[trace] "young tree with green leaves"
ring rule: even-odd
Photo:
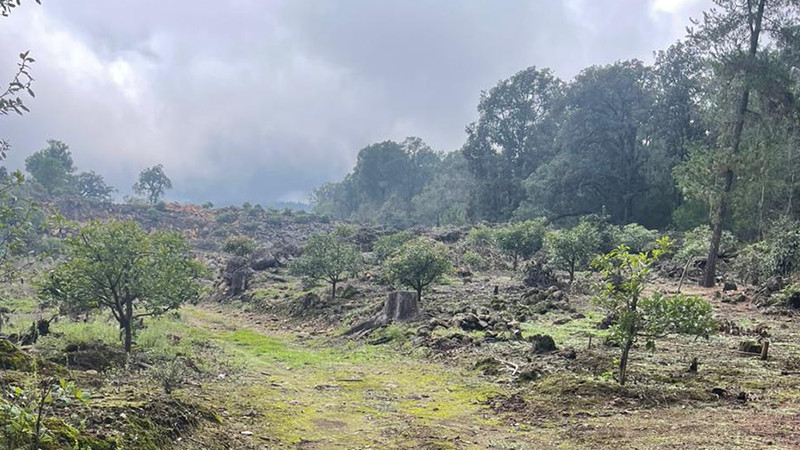
[[[223,251],[238,257],[246,257],[251,255],[257,248],[257,242],[251,238],[240,235],[238,236],[232,236],[227,239],[223,245]]]
[[[157,204],[166,191],[172,188],[171,180],[165,175],[162,164],[157,165],[146,169],[140,173],[137,181],[133,186],[133,191],[140,195],[144,195],[150,204]]]
[[[596,227],[588,222],[582,222],[571,229],[556,230],[545,235],[545,248],[547,253],[548,263],[569,273],[569,282],[573,283],[576,270],[587,267],[592,258],[596,255],[601,244],[601,239]]]
[[[315,281],[324,280],[331,285],[331,299],[335,301],[337,284],[356,274],[362,263],[361,253],[355,246],[344,239],[343,231],[331,234],[317,234],[310,237],[303,249],[302,255],[290,263],[290,270],[293,274],[305,277]]]
[[[418,301],[421,301],[422,292],[428,286],[440,280],[442,276],[452,269],[447,247],[429,238],[420,237],[404,243],[394,256],[387,260],[383,266],[387,276],[392,282],[413,288],[416,292]]]
[[[181,234],[173,232],[158,232],[148,233],[133,221],[114,221],[106,222],[94,221],[80,229],[75,236],[67,239],[67,259],[59,264],[44,278],[39,287],[39,297],[46,301],[53,301],[64,308],[73,310],[108,309],[117,321],[123,334],[125,352],[131,352],[133,328],[139,318],[157,316],[178,308],[184,303],[198,300],[202,291],[201,277],[203,273],[203,266],[192,257],[189,245]]]
[[[715,324],[710,303],[698,297],[680,295],[669,296],[656,292],[649,296],[642,295],[653,264],[667,252],[673,243],[666,237],[658,240],[655,249],[647,253],[630,253],[627,247],[621,246],[607,254],[597,257],[592,264],[602,275],[603,283],[598,286],[599,292],[593,300],[615,318],[610,329],[610,338],[622,347],[622,354],[619,363],[619,384],[624,385],[627,379],[627,368],[630,350],[639,338],[645,338],[647,349],[654,350],[656,340],[671,334],[683,334],[708,337],[715,329]]]
[[[93,171],[86,172],[82,172],[76,176],[76,188],[79,195],[87,199],[105,202],[110,201],[113,193],[116,192],[116,189],[107,185],[103,177]]]
[[[535,219],[526,221],[511,223],[504,227],[494,230],[494,242],[497,248],[503,253],[512,259],[513,263],[513,270],[516,271],[520,260],[528,259],[536,253],[542,246],[545,233],[544,219]]]

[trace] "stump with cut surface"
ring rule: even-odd
[[[385,302],[382,314],[386,318],[388,322],[399,321],[403,322],[412,320],[418,317],[419,313],[418,301],[416,293],[408,291],[394,291],[389,294]]]
[[[371,318],[353,327],[345,333],[345,335],[359,337],[369,334],[372,330],[389,324],[396,321],[403,322],[411,321],[419,317],[419,307],[416,293],[407,291],[392,291],[388,296],[384,304],[382,311]]]

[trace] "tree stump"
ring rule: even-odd
[[[418,317],[419,313],[418,301],[415,293],[408,291],[394,291],[389,294],[384,304],[383,315],[388,322],[399,321],[404,322],[412,320]]]
[[[419,308],[416,293],[407,291],[392,291],[388,296],[381,311],[369,319],[356,325],[346,332],[344,335],[358,337],[365,336],[375,329],[396,321],[404,322],[413,320],[419,317]]]

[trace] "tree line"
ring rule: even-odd
[[[759,239],[772,221],[781,217],[798,218],[797,148],[800,113],[798,99],[800,51],[800,0],[716,0],[715,6],[689,27],[687,37],[656,53],[653,64],[630,60],[585,68],[570,81],[561,80],[548,68],[528,67],[480,94],[477,121],[466,127],[466,141],[459,150],[444,154],[433,150],[418,138],[372,144],[360,150],[355,167],[342,181],[325,184],[312,192],[313,209],[340,219],[365,220],[397,226],[458,224],[483,221],[498,222],[544,217],[551,221],[602,213],[618,224],[637,223],[653,228],[673,227],[684,231],[707,223],[713,228],[705,285],[711,284],[723,228],[745,239]]]

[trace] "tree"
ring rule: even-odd
[[[290,263],[290,270],[293,274],[305,277],[315,281],[324,280],[331,285],[331,299],[335,301],[337,284],[348,279],[358,271],[362,263],[361,254],[355,246],[345,241],[340,232],[331,234],[318,234],[310,236],[303,250],[302,255]]]
[[[610,330],[610,338],[622,347],[622,354],[619,363],[619,373],[618,382],[623,386],[627,379],[627,368],[630,350],[639,338],[646,338],[646,347],[651,350],[655,348],[656,340],[670,334],[684,334],[708,337],[715,329],[715,324],[710,303],[700,298],[680,295],[670,297],[658,292],[646,297],[642,296],[648,276],[654,263],[667,252],[672,243],[665,237],[657,241],[655,249],[647,253],[630,253],[628,248],[623,245],[605,255],[600,256],[593,261],[593,266],[602,274],[603,282],[598,286],[599,294],[593,299],[614,317]]]
[[[517,270],[519,260],[529,258],[542,247],[545,230],[543,218],[521,222],[512,223],[504,227],[494,230],[494,242],[498,249],[512,259],[513,263],[513,271]]]
[[[232,236],[227,239],[223,245],[223,251],[239,257],[246,257],[252,254],[256,250],[257,244],[254,240],[246,236]]]
[[[724,223],[729,214],[728,208],[735,177],[734,163],[740,153],[752,93],[762,71],[764,58],[759,58],[762,35],[765,32],[775,38],[780,38],[787,30],[796,25],[800,0],[717,0],[718,8],[706,13],[698,29],[690,29],[690,38],[700,47],[715,66],[723,81],[731,87],[727,91],[733,93],[722,107],[722,116],[727,119],[722,121],[717,149],[722,155],[721,193],[714,203],[712,219],[713,233],[701,285],[707,287],[715,285],[717,259]]]
[[[94,221],[79,230],[76,236],[67,239],[67,260],[57,265],[45,278],[39,287],[39,295],[43,300],[54,301],[64,309],[81,310],[107,308],[117,321],[123,335],[125,351],[130,353],[134,326],[139,318],[157,316],[178,308],[184,303],[198,300],[203,289],[199,280],[203,272],[202,266],[191,255],[189,246],[181,234],[172,232],[154,232],[149,234],[133,221],[111,221],[106,223]]]
[[[576,270],[585,268],[597,252],[601,242],[600,236],[596,228],[591,223],[583,221],[571,229],[553,231],[545,235],[545,246],[549,263],[558,268],[565,270],[569,273],[569,282],[573,283]]]
[[[139,174],[138,181],[133,185],[133,189],[137,194],[144,195],[150,204],[156,204],[168,189],[172,189],[172,184],[170,179],[165,175],[162,164],[157,165],[146,169]]]
[[[49,195],[61,195],[75,192],[75,180],[74,173],[76,169],[68,145],[61,141],[52,139],[47,141],[47,147],[30,155],[25,161],[26,171],[46,190]]]
[[[97,174],[93,171],[81,172],[76,179],[77,190],[79,195],[85,198],[98,201],[107,202],[111,200],[111,196],[116,190],[116,189],[106,184],[104,179],[101,175]]]
[[[451,270],[452,266],[448,257],[448,248],[442,244],[425,237],[419,237],[402,245],[395,255],[385,262],[384,267],[388,278],[394,282],[413,288],[416,292],[418,301],[421,301],[422,291],[429,285],[441,279],[443,275]]]
[[[479,120],[467,127],[468,138],[462,150],[476,181],[476,189],[472,205],[474,218],[496,221],[508,219],[524,197],[522,182],[553,155],[555,149],[553,141],[557,133],[561,111],[564,83],[552,74],[552,70],[529,67],[502,81],[487,92],[482,92],[478,107]]]
[[[396,254],[397,252],[405,243],[414,239],[416,235],[411,231],[404,231],[380,237],[373,246],[373,252],[379,262],[383,262]]]

